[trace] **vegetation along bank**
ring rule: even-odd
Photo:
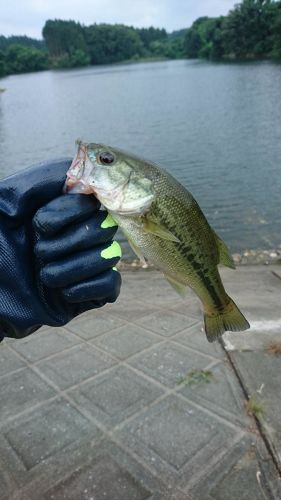
[[[194,22],[191,27],[170,33],[158,28],[138,28],[117,24],[93,24],[87,27],[75,21],[55,20],[47,20],[42,30],[43,40],[38,40],[23,36],[0,36],[0,76],[48,69],[80,67],[90,65],[114,63],[131,60],[136,61],[153,58],[165,58],[169,59],[184,58],[203,58],[211,60],[241,60],[272,59],[281,60],[281,1],[265,0],[244,0],[232,9],[228,15],[215,18],[201,17]]]

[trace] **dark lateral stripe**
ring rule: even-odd
[[[199,275],[202,280],[212,299],[215,306],[218,310],[222,309],[224,307],[224,303],[221,299],[216,290],[212,282],[208,276],[204,275],[204,273],[203,272],[198,270],[197,273]]]
[[[212,282],[208,276],[202,271],[202,264],[196,260],[196,256],[192,252],[192,246],[188,245],[185,243],[174,243],[177,247],[177,251],[185,258],[186,258],[191,265],[194,271],[197,275],[209,293],[212,300],[216,308],[221,311],[225,304],[220,297],[217,292]],[[172,221],[169,216],[164,217],[164,214],[161,214],[161,220],[166,227],[176,236],[180,239],[181,235],[178,231],[179,228],[173,225]]]

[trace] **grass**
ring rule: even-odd
[[[263,417],[265,413],[265,409],[263,403],[257,399],[258,398],[254,395],[253,394],[245,404],[245,407],[248,415],[258,417],[256,418]]]
[[[193,369],[184,377],[180,379],[179,379],[178,383],[180,384],[189,385],[193,385],[203,383],[210,383],[211,380],[213,376],[212,372],[208,370],[203,370]]]
[[[271,341],[273,342],[270,342],[266,349],[266,351],[267,353],[272,354],[276,356],[280,356],[281,354],[281,342],[275,341]]]

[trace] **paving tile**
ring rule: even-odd
[[[281,496],[281,483],[277,473],[260,438],[253,438],[247,436],[237,443],[221,461],[207,474],[194,482],[193,488],[187,489],[194,500],[224,500],[228,499],[235,500],[247,500],[250,498],[257,500],[274,499],[278,500]],[[259,477],[260,485],[257,479]]]
[[[128,360],[128,363],[138,369],[167,386],[172,387],[176,386],[180,381],[192,369],[202,369],[210,364],[211,359],[203,355],[188,351],[179,345],[169,342],[161,344],[152,348],[144,353],[141,353],[131,360]]]
[[[0,399],[1,403],[0,414],[0,424],[4,424],[7,418],[16,416],[19,413],[30,408],[34,405],[50,398],[56,394],[54,390],[29,368],[27,368],[7,376],[0,385]]]
[[[101,444],[98,450],[93,449],[90,463],[82,466],[69,477],[60,483],[54,488],[48,491],[45,495],[46,500],[50,500],[54,498],[58,500],[67,498],[69,500],[83,499],[88,500],[92,499],[97,500],[146,500],[151,499],[160,500],[160,495],[152,491],[157,484],[146,472],[136,465],[133,459],[122,456],[124,454],[116,447],[109,444]]]
[[[128,321],[134,321],[139,318],[146,316],[158,310],[158,307],[150,304],[144,305],[143,303],[135,301],[131,299],[128,299],[120,301],[112,306],[111,303],[108,307],[109,314]]]
[[[71,331],[81,337],[82,339],[87,340],[94,338],[104,333],[122,326],[126,323],[120,319],[105,313],[103,313],[98,310],[97,311],[93,310],[90,314],[80,316],[72,321],[67,325],[67,329]],[[105,309],[103,307],[103,312]]]
[[[209,344],[200,330],[203,320],[199,302],[192,292],[183,300],[175,294],[158,272],[125,273],[120,301],[95,311],[87,312],[62,329],[45,328],[21,341],[7,340],[0,348],[0,499],[7,500],[93,499],[126,500],[215,500],[281,499],[280,480],[271,458],[250,418],[244,415],[243,400],[236,378],[223,362],[224,356],[217,344]],[[260,344],[260,353],[232,352],[232,357],[248,392],[260,398],[266,412],[260,422],[270,442],[276,460],[280,460],[280,359],[265,355]],[[280,280],[266,267],[239,269],[235,274],[230,270],[222,270],[227,289],[252,322],[280,320]],[[178,383],[193,369],[210,369],[215,375],[209,384],[190,386]],[[59,387],[67,390],[67,402],[18,357],[16,350]],[[256,328],[250,348],[259,345],[259,333]],[[178,316],[190,324],[178,330]],[[125,361],[117,364],[109,353]],[[171,395],[169,388],[177,390]]]
[[[281,272],[280,267],[275,269],[274,268],[273,274],[279,278],[280,280],[281,278]]]
[[[29,471],[29,481],[19,489],[17,495],[10,500],[33,500],[43,499],[92,500],[190,500],[189,496],[176,488],[172,489],[153,475],[130,455],[108,439],[100,438],[92,440],[89,435],[89,440],[81,439],[63,448],[55,455],[50,457]]]
[[[279,320],[281,319],[280,310],[280,302],[281,280],[270,271],[271,266],[266,267],[260,266],[241,266],[233,273],[227,271],[231,270],[224,270],[224,281],[227,291],[241,309],[243,313],[250,322]]]
[[[211,374],[208,381],[191,384],[192,385],[185,384],[180,391],[181,394],[200,405],[205,407],[227,419],[235,424],[240,424],[249,428],[254,425],[253,421],[246,415],[244,406],[245,398],[240,387],[237,382],[229,365],[224,363],[220,363],[209,370]]]
[[[153,314],[137,320],[136,323],[140,325],[166,337],[171,336],[180,331],[190,326],[196,322],[196,318],[190,318],[184,315],[178,314],[172,311],[160,311]]]
[[[4,466],[0,461],[0,498],[4,500],[11,498],[11,493],[17,489],[17,484],[12,481],[10,476],[7,474],[7,470],[4,470]]]
[[[9,373],[19,369],[25,367],[26,365],[13,351],[4,345],[0,345],[0,377],[9,374]]]
[[[248,295],[248,298],[251,303],[256,303],[255,298],[255,293],[263,293],[266,298],[268,295],[268,291],[272,296],[272,292],[276,292],[280,291],[280,279],[271,272],[281,267],[277,266],[270,266],[252,265],[250,266],[238,266],[235,271],[224,268],[222,271],[223,281],[230,294],[236,295],[236,297]],[[273,302],[278,298],[272,297]]]
[[[281,397],[280,374],[281,359],[280,356],[276,356],[261,352],[232,352],[231,356],[238,370],[248,395],[253,397],[261,403],[264,413],[257,416],[258,417],[270,443],[272,450],[280,466],[281,464],[281,418],[280,405]]]
[[[212,357],[220,359],[225,359],[226,355],[219,342],[209,343],[207,339],[201,322],[197,321],[192,325],[188,328],[173,337],[173,341],[199,351]]]
[[[93,416],[104,424],[111,426],[116,424],[127,418],[143,408],[161,395],[164,392],[156,386],[136,375],[133,371],[123,367],[117,367],[103,375],[96,378],[69,392],[70,397],[81,407],[86,408]]]
[[[18,340],[19,339],[15,339],[10,337],[4,337],[4,338],[1,342],[1,347],[3,347],[9,345],[10,345]]]
[[[120,467],[111,456],[104,456],[96,463],[79,470],[56,487],[43,496],[48,500],[54,499],[59,500],[67,499],[72,500],[82,499],[109,500],[147,500],[151,497],[151,493],[139,482],[125,470]]]
[[[45,329],[41,332],[40,330],[32,335],[16,342],[13,344],[12,348],[26,358],[30,362],[35,362],[43,358],[61,351],[66,348],[70,347],[73,345],[77,344],[78,340],[73,336],[64,328],[55,328],[51,329]]]
[[[84,345],[82,346],[78,346],[57,355],[47,360],[38,363],[37,367],[40,371],[42,373],[62,389],[68,388],[75,384],[77,384],[99,373],[115,364],[115,360],[100,352],[95,352],[94,348],[88,345]]]
[[[98,346],[110,354],[123,360],[154,344],[160,341],[159,337],[143,329],[129,324],[121,328],[105,334],[92,341],[92,343]]]
[[[100,431],[65,400],[56,399],[16,420],[12,424],[4,426],[1,432],[11,447],[20,459],[26,470],[32,469],[35,465],[49,457],[56,454],[60,450],[74,441],[82,439],[86,432],[94,436],[94,434],[100,434]],[[5,450],[1,449],[1,456],[5,456]]]
[[[184,314],[190,317],[194,317],[196,319],[201,321],[203,326],[203,317],[202,306],[200,301],[192,291],[192,297],[190,297],[188,301],[182,302],[176,306],[172,307],[172,310],[179,313]]]
[[[213,456],[229,445],[236,433],[233,429],[229,428],[209,415],[195,408],[188,403],[174,396],[169,396],[151,407],[143,414],[127,423],[123,429],[117,433],[117,437],[132,449],[159,475],[160,479],[164,477],[165,481],[180,487],[185,487],[192,477],[196,468],[205,467]]]
[[[138,278],[133,281],[132,286],[135,282],[137,284],[138,288],[135,294],[138,299],[145,303],[151,304],[152,303],[160,307],[172,307],[181,304],[186,304],[189,300],[192,295],[191,290],[187,290],[187,296],[183,299],[171,286],[160,273],[152,273],[146,273],[148,274],[143,273],[144,275],[143,279]]]

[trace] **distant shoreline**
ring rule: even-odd
[[[208,63],[216,65],[232,64],[233,65],[257,63],[272,63],[277,65],[281,65],[281,59],[263,58],[246,58],[242,59],[234,58],[226,58],[214,60],[210,60],[203,58],[185,58],[187,57],[171,58],[162,56],[160,57],[144,57],[135,59],[131,59],[108,63],[92,64],[81,66],[65,68],[52,68],[52,67],[39,70],[31,71],[24,71],[20,73],[11,73],[1,76],[0,77],[0,82],[7,78],[11,76],[20,76],[35,73],[41,73],[49,71],[55,72],[66,71],[80,70],[92,68],[98,68],[108,66],[115,66],[130,65],[142,63],[148,63],[174,61],[196,61]],[[1,88],[0,93],[6,91],[6,88]]]

